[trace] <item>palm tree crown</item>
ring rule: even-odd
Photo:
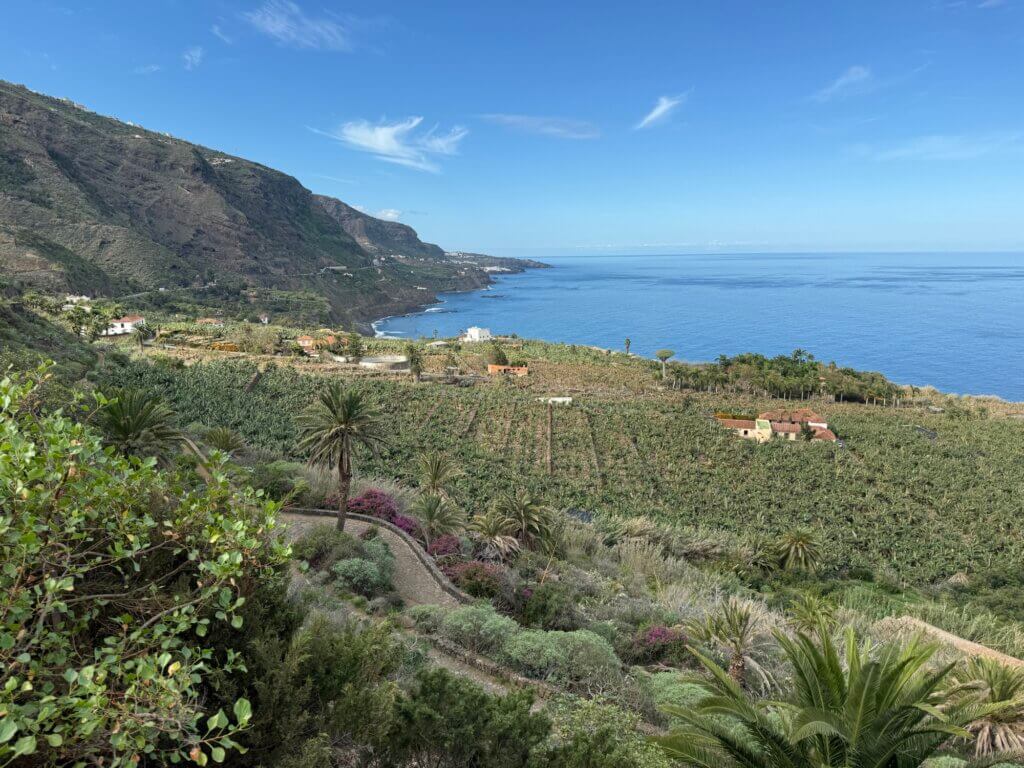
[[[442,453],[436,451],[426,454],[422,454],[419,459],[419,487],[425,493],[440,496],[447,496],[447,485],[458,473],[458,466]]]
[[[496,500],[493,507],[496,514],[506,519],[513,534],[526,546],[531,548],[550,544],[554,534],[554,516],[551,509],[542,505],[526,491],[520,491],[516,493],[505,493]]]
[[[453,504],[446,498],[437,495],[427,494],[419,497],[412,507],[412,512],[419,521],[425,544],[428,548],[432,541],[440,535],[461,533],[464,522],[463,517]]]

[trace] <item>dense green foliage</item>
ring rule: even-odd
[[[238,698],[231,718],[220,711],[203,720],[202,684],[213,666],[213,650],[201,640],[214,622],[241,628],[246,585],[270,576],[287,554],[273,537],[276,507],[248,490],[234,489],[219,472],[203,490],[184,488],[178,477],[155,471],[152,462],[132,462],[103,449],[98,435],[59,413],[38,416],[32,408],[33,380],[7,377],[0,382],[0,528],[0,711],[0,762],[37,752],[43,761],[64,765],[103,756],[107,765],[133,765],[144,754],[159,762],[187,758],[204,764],[208,756],[218,761],[236,744],[232,736],[249,721],[249,702]],[[222,665],[227,668],[238,662],[229,652]]]
[[[844,436],[847,447],[805,442],[759,445],[743,441],[710,423],[698,399],[666,396],[655,403],[602,396],[588,397],[554,413],[553,474],[548,476],[544,463],[545,408],[528,394],[509,387],[457,390],[437,385],[376,381],[365,385],[382,405],[382,430],[389,438],[379,457],[368,458],[360,470],[415,482],[417,458],[424,449],[442,450],[463,468],[448,490],[456,504],[470,515],[504,491],[526,485],[547,504],[627,517],[643,514],[680,524],[742,533],[780,535],[802,525],[821,529],[822,568],[891,570],[903,578],[920,582],[938,580],[958,572],[997,569],[1012,574],[1024,567],[1024,540],[1016,534],[1022,485],[1016,466],[1024,438],[1020,422],[982,417],[977,411],[891,411],[859,405],[815,405]],[[141,365],[104,371],[100,381],[162,391],[186,422],[234,428],[252,444],[298,458],[296,420],[323,386],[323,379],[271,367],[245,397],[238,396],[253,376],[253,364],[226,361],[178,370]],[[934,441],[915,429],[915,425],[936,432]]]
[[[964,727],[988,711],[973,700],[953,698],[943,687],[952,665],[932,669],[927,665],[937,648],[913,642],[904,647],[894,643],[875,650],[868,642],[859,646],[851,630],[841,652],[827,631],[814,638],[803,634],[778,638],[793,669],[793,685],[789,697],[782,702],[752,700],[729,675],[706,658],[700,659],[713,676],[707,687],[709,695],[691,709],[669,708],[669,712],[686,724],[661,742],[667,754],[702,768],[846,768],[869,765],[878,768],[917,768],[952,737],[968,737]]]

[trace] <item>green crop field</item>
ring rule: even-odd
[[[418,453],[437,448],[456,458],[463,471],[454,488],[455,499],[470,513],[484,508],[495,494],[510,487],[528,487],[554,506],[583,508],[599,515],[647,516],[677,524],[726,531],[745,538],[758,533],[777,534],[805,524],[821,530],[830,566],[895,570],[899,577],[915,583],[936,582],[955,573],[999,568],[1016,572],[1024,566],[1022,526],[1024,423],[962,408],[939,414],[919,408],[893,410],[863,405],[815,404],[845,440],[846,447],[804,442],[757,445],[734,437],[710,420],[715,409],[778,407],[779,401],[757,401],[741,396],[665,392],[638,397],[611,394],[606,382],[597,382],[592,393],[576,391],[573,405],[553,408],[549,474],[547,410],[536,387],[494,384],[465,388],[403,380],[365,379],[356,383],[373,394],[383,413],[389,443],[378,458],[361,456],[359,471],[411,481]],[[272,366],[249,392],[244,391],[256,369],[252,362],[236,360],[198,364],[185,368],[145,364],[106,368],[99,378],[101,386],[137,385],[164,393],[184,424],[233,427],[253,445],[296,460],[296,420],[326,377]],[[548,361],[550,381],[573,376],[577,363]],[[630,381],[637,375],[628,368],[612,375]]]

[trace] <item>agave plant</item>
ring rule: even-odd
[[[798,528],[780,537],[778,544],[778,559],[781,566],[784,570],[815,572],[821,563],[821,554],[819,538],[815,532],[808,528]]]
[[[696,656],[714,678],[706,686],[709,695],[690,708],[667,707],[665,711],[685,724],[658,742],[669,756],[701,768],[848,768],[859,765],[877,768],[917,768],[952,737],[971,738],[965,727],[986,712],[985,708],[942,690],[953,665],[933,669],[928,666],[936,647],[915,640],[905,646],[894,643],[875,648],[870,642],[858,643],[852,630],[848,630],[842,652],[825,631],[819,631],[815,638],[799,632],[794,639],[778,633],[776,637],[793,669],[793,687],[786,701],[753,700],[728,673],[702,654]]]
[[[514,533],[514,525],[510,520],[492,508],[485,513],[474,516],[470,523],[470,528],[485,558],[501,561],[509,559],[519,551],[520,544]]]
[[[423,535],[425,544],[428,548],[432,541],[439,536],[447,534],[458,534],[463,530],[464,518],[449,499],[436,495],[426,494],[419,497],[413,505],[411,510],[420,523],[420,529]]]
[[[1024,755],[1024,668],[1007,666],[994,659],[975,657],[967,661],[963,669],[954,674],[954,680],[963,688],[972,692],[978,702],[1001,707],[969,723],[965,728],[974,737],[975,757],[987,757],[993,755]]]

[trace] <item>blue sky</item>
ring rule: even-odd
[[[1024,0],[919,0],[788,2],[535,2],[499,3],[277,0],[140,1],[7,3],[0,28],[0,77],[83,103],[92,109],[270,165],[298,177],[309,188],[414,226],[423,237],[446,247],[513,255],[714,251],[856,250],[1024,250]]]

